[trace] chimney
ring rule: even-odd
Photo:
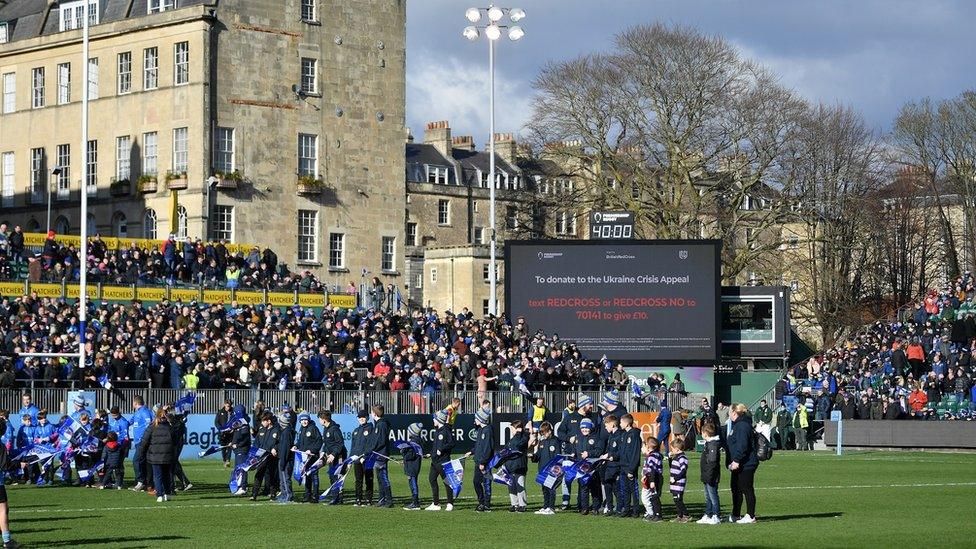
[[[435,122],[429,122],[426,126],[424,137],[424,143],[432,145],[445,157],[451,159],[451,146],[452,144],[451,131],[448,121],[437,121]]]
[[[495,150],[498,156],[510,164],[514,166],[517,155],[517,144],[512,133],[494,133],[495,145]]]
[[[467,151],[475,151],[475,144],[472,136],[457,136],[452,138],[452,148],[455,149]]]

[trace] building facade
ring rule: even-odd
[[[89,193],[89,233],[162,239],[168,234],[271,246],[291,269],[309,269],[339,286],[364,276],[364,270],[399,284],[404,267],[404,194],[405,4],[402,0],[368,0],[354,5],[338,0],[92,0],[90,4],[90,133],[85,153],[81,143],[83,1],[19,0],[0,4],[0,157],[1,221],[33,231],[48,228],[47,203],[51,199],[50,230],[78,235],[80,227],[79,192]],[[91,173],[83,186],[80,173],[85,160]]]

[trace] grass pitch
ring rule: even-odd
[[[11,526],[15,539],[28,547],[527,547],[699,547],[868,547],[909,545],[920,541],[940,547],[972,547],[976,542],[976,453],[854,452],[841,457],[825,452],[777,452],[772,460],[761,465],[756,478],[758,523],[750,525],[647,524],[640,520],[587,516],[561,511],[555,516],[538,516],[531,513],[541,505],[541,493],[534,482],[535,464],[530,465],[529,513],[509,514],[507,491],[497,484],[494,491],[495,512],[477,515],[468,477],[454,512],[428,512],[297,504],[281,505],[231,496],[227,488],[229,473],[219,462],[189,462],[185,468],[195,488],[163,504],[143,493],[63,487],[8,486]],[[686,502],[695,520],[700,517],[705,498],[698,477],[697,454],[692,453]],[[394,495],[401,507],[409,493],[401,467],[391,464]],[[723,474],[721,495],[723,515],[732,509],[727,472]],[[422,503],[429,504],[431,492],[423,470],[420,483]],[[669,497],[663,499],[666,519],[675,517]],[[347,495],[352,487],[352,473],[347,479]],[[131,470],[126,481],[131,486]]]

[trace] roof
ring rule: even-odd
[[[407,143],[405,151],[405,159],[407,163],[414,163],[441,166],[450,166],[453,164],[441,154],[434,145],[417,143]]]
[[[55,3],[49,8],[49,0],[10,0],[5,4],[0,5],[0,22],[6,22],[13,29],[9,31],[9,43],[45,35],[52,35],[60,33],[60,11]],[[148,17],[148,0],[95,0],[99,6],[99,24]],[[211,0],[178,0],[177,9],[206,4]],[[52,11],[47,18],[48,9]],[[132,5],[129,11],[130,1]]]
[[[453,148],[450,160],[444,157],[433,144],[407,143],[405,150],[407,170],[407,180],[412,181],[423,181],[421,168],[425,165],[436,166],[455,167],[460,168],[461,184],[477,187],[481,186],[478,176],[479,171],[483,174],[487,174],[490,170],[490,155],[486,152]],[[495,157],[496,171],[512,175],[520,175],[520,169],[512,165],[496,154]],[[453,184],[453,173],[450,178]]]

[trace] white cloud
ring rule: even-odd
[[[449,120],[454,135],[473,135],[478,148],[482,147],[489,134],[489,115],[488,62],[486,57],[481,65],[463,62],[455,56],[437,55],[425,50],[415,55],[407,71],[407,123],[416,139],[422,139],[424,127],[430,121]],[[495,94],[496,132],[518,132],[528,120],[531,113],[531,92],[523,81],[507,77],[505,72],[496,65],[495,82]]]

